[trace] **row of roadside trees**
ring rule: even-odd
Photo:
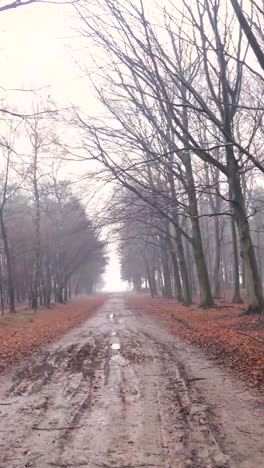
[[[262,69],[264,11],[256,1],[250,0],[244,10],[239,2],[232,0],[183,0],[175,2],[144,2],[140,0],[97,0],[92,14],[89,1],[82,0],[74,6],[81,20],[80,32],[85,42],[89,42],[98,72],[93,82],[98,97],[105,110],[101,120],[90,119],[76,110],[74,122],[82,132],[83,146],[89,157],[102,164],[102,176],[114,180],[123,190],[118,213],[117,198],[113,205],[118,229],[122,230],[121,255],[123,264],[130,263],[131,252],[125,246],[132,238],[136,243],[132,264],[138,258],[145,261],[145,270],[150,288],[156,290],[151,284],[158,279],[167,295],[171,294],[170,275],[172,271],[184,302],[189,305],[198,288],[201,306],[211,307],[224,277],[226,284],[231,278],[235,301],[241,301],[239,289],[241,283],[246,286],[249,303],[248,312],[263,312],[264,306],[260,268],[259,253],[256,249],[256,237],[261,236],[262,228],[254,235],[254,215],[261,210],[261,199],[254,200],[257,186],[261,186],[264,171],[263,160],[263,99],[264,83]],[[230,248],[222,249],[224,226]],[[212,237],[207,240],[209,228]],[[254,190],[248,190],[251,183]]]

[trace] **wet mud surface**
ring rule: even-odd
[[[153,317],[149,317],[139,310],[127,310],[122,296],[113,296],[97,312],[93,317],[52,345],[37,353],[17,368],[0,378],[0,468],[98,467],[127,468],[131,467],[196,468],[230,467],[257,468],[264,466],[264,418],[263,403],[258,396],[247,390],[227,371],[217,367],[198,350],[172,336]]]

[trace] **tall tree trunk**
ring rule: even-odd
[[[200,297],[200,307],[210,307],[214,305],[214,303],[211,292],[208,273],[201,241],[200,229],[197,224],[193,226],[193,234],[194,238],[193,247],[195,261],[196,265],[198,282],[199,283]]]
[[[43,306],[43,290],[40,284],[39,285],[38,289],[39,293],[39,302],[40,306]]]
[[[4,292],[3,283],[4,277],[3,272],[3,268],[2,255],[0,258],[0,288],[1,306],[1,312],[3,316],[4,314]]]
[[[174,234],[178,255],[178,259],[176,253],[172,259],[174,271],[175,283],[176,290],[176,298],[177,298],[179,302],[183,302],[188,307],[192,302],[191,292],[190,287],[187,269],[184,252],[182,241],[182,235],[179,228],[179,217],[177,214],[177,196],[175,188],[175,182],[173,172],[173,153],[171,153],[171,158],[167,166],[168,169],[167,174],[174,205],[174,209],[172,211],[172,215],[176,224],[172,225],[169,221],[168,229],[171,239],[170,243],[172,252],[172,256],[175,251],[174,246]],[[180,270],[181,276],[180,278],[179,270]],[[178,260],[179,258],[179,266],[178,264]],[[169,148],[172,149],[173,147]]]
[[[155,291],[154,291],[152,279],[149,265],[148,261],[144,255],[144,261],[146,270],[147,278],[148,283],[151,296],[152,297],[156,296],[155,295]]]
[[[160,262],[159,262],[157,270],[157,281],[158,289],[159,293],[163,293],[163,280],[162,275]]]
[[[146,259],[146,263],[148,279],[151,295],[153,297],[157,296],[158,294],[157,288],[156,273],[155,268],[154,266],[150,266],[148,261]]]
[[[261,284],[262,284],[262,262],[261,247],[260,236],[259,227],[257,230],[257,248],[258,266],[259,272]]]
[[[193,260],[192,257],[193,253],[193,249],[191,249],[190,243],[185,240],[183,245],[186,261],[186,269],[189,281],[191,298],[195,296],[196,294],[196,290],[195,273],[194,268],[195,270],[195,265]]]
[[[238,229],[241,253],[245,266],[245,270],[247,289],[249,300],[249,306],[246,313],[264,313],[264,301],[261,282],[258,270],[255,252],[252,241],[250,231],[249,224],[246,212],[237,165],[234,157],[233,150],[229,145],[226,150],[229,157],[227,161],[229,165],[229,181],[232,198],[232,204]]]
[[[177,252],[179,261],[179,266],[181,275],[182,283],[183,297],[183,301],[184,305],[188,306],[192,304],[192,298],[191,287],[188,272],[187,265],[185,257],[184,249],[183,245],[182,236],[180,231],[177,227],[179,220],[180,219],[176,218],[177,224],[176,222],[175,231],[175,240],[177,248]]]
[[[258,38],[254,33],[252,29],[252,25],[247,21],[247,18],[243,11],[241,4],[238,0],[230,0],[241,27],[243,30],[254,53],[259,63],[259,64],[262,68],[264,71],[264,52],[262,49],[261,44],[258,40]]]
[[[72,296],[71,278],[72,277],[69,277],[68,284],[68,296],[70,300]]]
[[[37,175],[38,171],[38,158],[37,135],[34,148],[33,173],[33,189],[34,193],[35,213],[34,227],[35,231],[34,248],[34,266],[33,277],[32,300],[32,309],[36,312],[38,305],[38,291],[40,275],[40,247],[41,249],[40,242],[40,200],[38,186],[38,179]]]
[[[56,295],[56,302],[60,303],[58,304],[62,304],[64,303],[63,290],[63,286],[60,282],[57,286]]]
[[[230,198],[233,211],[238,228],[241,254],[245,264],[245,268],[247,288],[249,299],[249,306],[246,313],[257,312],[264,313],[264,301],[261,282],[259,275],[255,253],[251,237],[244,199],[239,171],[239,165],[236,159],[232,143],[234,138],[233,131],[233,122],[236,109],[229,103],[238,102],[240,89],[238,86],[237,96],[232,95],[230,88],[230,78],[228,70],[224,47],[221,41],[221,38],[217,31],[216,36],[215,35],[220,73],[223,105],[222,120],[225,143],[225,151]]]
[[[64,285],[64,289],[63,300],[65,304],[67,303],[68,299],[68,283],[67,278],[65,278]]]
[[[213,217],[214,233],[214,242],[213,249],[214,253],[213,264],[211,275],[213,286],[213,295],[216,299],[220,297],[221,289],[221,243],[220,226],[220,222],[218,214],[221,210],[221,199],[218,195],[214,196],[209,190],[208,196],[208,200],[211,211],[215,216]],[[211,171],[211,180],[209,174],[209,168],[207,164],[205,164],[206,183],[209,188],[212,184],[216,191],[220,191],[219,182],[220,173],[219,169],[215,168]],[[217,158],[219,161],[221,151],[217,150]]]
[[[15,307],[15,291],[13,275],[11,258],[10,254],[8,238],[7,230],[5,224],[3,215],[3,211],[1,209],[0,214],[0,221],[3,241],[4,247],[4,254],[5,252],[7,270],[8,290],[9,304],[11,314],[16,312]]]
[[[74,292],[75,296],[78,296],[79,292],[79,279],[78,279],[75,286]]]
[[[234,282],[234,293],[232,301],[234,303],[243,303],[240,292],[240,288],[239,269],[239,260],[238,255],[237,238],[235,220],[234,216],[232,216],[231,219],[231,226],[232,238],[233,252],[234,262],[233,266]]]
[[[215,298],[219,298],[220,297],[221,287],[221,277],[220,273],[221,257],[221,249],[220,228],[219,217],[215,215],[214,220],[214,256],[213,277],[213,294]]]
[[[133,280],[133,287],[134,291],[139,292],[141,292],[142,288],[142,278],[139,276],[134,276],[132,282]]]
[[[161,242],[161,252],[162,266],[164,282],[164,296],[167,298],[171,298],[173,297],[172,292],[171,278],[169,266],[169,259],[168,252],[166,248],[165,241]]]
[[[213,297],[212,297],[210,285],[208,272],[203,249],[201,232],[200,227],[196,197],[194,190],[194,181],[192,180],[192,185],[189,186],[188,192],[190,209],[191,219],[192,233],[193,243],[192,243],[195,262],[197,273],[197,277],[199,285],[200,295],[200,307],[210,307],[214,305]],[[192,178],[191,174],[190,176],[191,180]]]
[[[246,279],[245,268],[245,264],[242,257],[241,258],[241,277],[242,275],[241,281],[241,285],[242,289],[246,289]]]
[[[174,278],[175,292],[175,296],[178,302],[183,302],[183,296],[181,280],[179,272],[179,269],[177,256],[175,252],[172,247],[171,254],[171,258],[173,269]]]
[[[185,167],[187,187],[187,193],[189,204],[189,212],[191,217],[192,235],[193,242],[192,243],[200,291],[200,307],[210,307],[214,305],[213,297],[212,297],[207,266],[206,264],[202,242],[202,239],[200,225],[198,214],[198,207],[197,203],[194,178],[193,177],[192,163],[189,151],[185,151],[182,158],[182,161]],[[183,123],[186,129],[188,129],[188,114],[187,107],[184,107],[182,111],[183,119]],[[187,102],[186,95],[186,89],[182,88],[182,94],[185,102]]]
[[[51,301],[52,287],[52,281],[50,268],[48,260],[46,260],[46,269],[45,288],[45,303],[46,307],[50,308]]]

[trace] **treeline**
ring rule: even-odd
[[[169,298],[173,298],[186,305],[192,304],[193,300],[199,298],[199,284],[193,250],[188,240],[178,236],[172,223],[162,222],[157,216],[155,210],[151,209],[149,205],[127,190],[123,190],[116,201],[116,210],[111,211],[117,224],[116,232],[119,238],[119,250],[122,279],[130,284],[133,290],[140,292],[144,290],[150,291],[152,297],[159,295]],[[246,287],[246,281],[244,264],[238,250],[239,246],[233,217],[228,214],[220,217],[216,216],[201,218],[200,224],[205,256],[213,298],[242,303]],[[262,284],[264,279],[264,190],[260,186],[249,192],[250,202],[250,210],[255,213],[250,219],[250,224],[253,242],[257,253],[257,260]],[[210,200],[204,195],[199,201],[198,206],[201,213],[208,213],[210,209]],[[187,234],[191,236],[191,224],[189,218],[179,216],[178,221]],[[222,211],[225,204],[224,200],[221,204]]]
[[[17,306],[27,304],[35,310],[41,305],[50,306],[52,302],[65,303],[73,294],[92,293],[102,284],[102,275],[107,261],[104,242],[101,238],[101,233],[98,223],[89,214],[86,198],[80,194],[80,190],[73,180],[65,179],[59,175],[64,171],[61,160],[61,146],[54,131],[58,119],[50,116],[50,110],[39,112],[35,109],[29,118],[24,118],[20,116],[3,119],[1,143],[2,156],[0,186],[0,297],[2,313],[8,308],[14,313]]]
[[[100,240],[98,231],[88,217],[82,204],[71,191],[69,182],[64,181],[57,183],[55,187],[50,186],[42,187],[40,191],[40,243],[39,262],[36,266],[36,243],[35,220],[34,215],[35,211],[33,200],[21,191],[17,191],[15,195],[7,202],[1,219],[0,288],[2,314],[8,305],[13,313],[17,304],[26,304],[36,309],[40,304],[50,308],[51,302],[65,303],[71,296],[81,293],[93,293],[100,284],[102,274],[106,262],[104,243]],[[37,284],[34,283],[37,275]],[[5,237],[3,240],[3,229]]]
[[[258,192],[263,182],[263,145],[264,141],[263,108],[264,80],[263,76],[264,24],[264,11],[256,2],[250,0],[243,11],[239,2],[212,0],[182,0],[175,2],[146,2],[134,0],[98,0],[98,12],[91,14],[89,2],[84,0],[79,7],[84,43],[88,40],[98,65],[98,78],[93,80],[98,97],[106,111],[99,123],[75,113],[75,122],[82,131],[84,148],[92,158],[102,164],[102,179],[116,181],[118,188],[111,211],[121,238],[120,249],[123,277],[133,283],[137,289],[141,287],[142,279],[146,279],[153,294],[160,289],[167,296],[175,295],[188,305],[198,293],[202,307],[211,307],[223,288],[233,288],[235,302],[241,301],[240,286],[246,287],[249,304],[248,312],[264,312],[262,284],[262,225],[260,213],[262,204]]]

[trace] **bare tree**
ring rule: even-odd
[[[255,8],[258,19],[259,24],[254,23],[254,18],[251,14],[251,18],[248,22],[247,16],[238,0],[230,0],[231,3],[240,25],[243,30],[252,49],[259,63],[264,71],[264,32],[263,28],[264,20],[264,5],[259,4],[253,0],[250,0],[253,11]],[[257,34],[254,34],[254,32],[252,27],[256,26]],[[258,41],[257,33],[261,37]]]
[[[14,279],[12,259],[12,255],[10,249],[10,245],[7,226],[6,225],[5,216],[6,206],[8,202],[9,197],[16,191],[16,186],[15,188],[10,185],[10,168],[12,163],[11,159],[12,151],[8,141],[3,141],[1,146],[3,150],[5,159],[5,168],[3,176],[3,184],[1,192],[0,217],[1,232],[3,241],[4,251],[6,261],[7,275],[8,295],[10,312],[15,314],[15,292]],[[3,293],[1,289],[1,294],[2,312],[3,314]],[[2,284],[3,286],[3,273],[1,275]]]
[[[99,97],[116,121],[116,125],[109,129],[104,126],[88,125],[79,119],[83,128],[89,131],[94,147],[88,150],[90,155],[99,160],[109,169],[119,182],[142,197],[139,188],[146,187],[146,179],[136,177],[127,166],[133,167],[133,162],[129,160],[129,165],[123,166],[125,159],[120,159],[121,148],[127,145],[126,156],[129,151],[143,154],[157,163],[164,163],[169,154],[174,154],[173,174],[185,189],[188,199],[188,211],[183,204],[180,209],[192,224],[192,244],[200,287],[201,303],[206,306],[213,305],[199,224],[200,214],[198,210],[196,195],[199,176],[198,172],[202,162],[219,170],[228,188],[227,200],[232,208],[223,213],[209,214],[215,216],[234,214],[238,230],[241,253],[245,267],[250,305],[248,311],[263,312],[263,295],[241,182],[241,173],[246,165],[250,168],[255,167],[263,173],[262,161],[252,153],[252,144],[262,125],[262,108],[258,104],[254,109],[244,103],[244,66],[247,50],[242,43],[242,29],[238,30],[235,39],[231,34],[234,18],[225,3],[221,4],[215,0],[206,0],[189,3],[183,0],[178,8],[158,9],[161,28],[155,28],[155,18],[147,18],[143,2],[135,3],[129,0],[124,3],[102,0],[99,5],[106,15],[87,15],[88,5],[85,1],[77,8],[83,23],[82,33],[86,37],[91,37],[95,45],[106,52],[108,62],[104,70],[104,90],[95,85]],[[241,122],[249,115],[256,122],[247,135],[240,132]],[[144,121],[149,134],[139,138],[137,122]],[[159,203],[158,210],[167,219],[175,224],[168,209]],[[151,136],[154,132],[163,143],[158,151]],[[117,143],[119,156],[113,160],[112,153],[114,139]],[[142,196],[151,204],[157,206],[152,189],[152,197]],[[185,239],[190,239],[187,233],[176,223]],[[111,146],[111,152],[106,147],[107,139]],[[215,153],[216,148],[220,150],[220,155]],[[203,189],[215,190],[212,186]]]

